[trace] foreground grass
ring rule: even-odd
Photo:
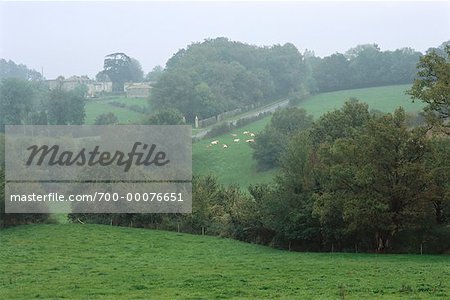
[[[206,175],[210,174],[215,175],[221,184],[235,184],[245,188],[251,184],[271,182],[278,170],[273,170],[262,172],[258,172],[256,165],[256,161],[252,158],[253,151],[249,145],[241,141],[244,139],[249,139],[249,137],[242,134],[243,131],[250,131],[256,133],[260,132],[270,120],[270,116],[232,132],[237,135],[242,140],[238,143],[234,143],[230,134],[226,134],[212,139],[203,140],[193,145],[193,172],[197,175]],[[394,86],[390,86],[371,88],[348,90],[320,94],[307,98],[298,105],[303,108],[316,119],[325,113],[342,107],[346,100],[352,97],[357,98],[361,101],[369,104],[369,108],[379,110],[383,112],[393,112],[398,106],[403,106],[407,112],[414,113],[419,111],[423,108],[423,104],[419,102],[412,103],[411,98],[404,93],[411,85],[398,85]],[[219,140],[221,144],[213,147],[207,147],[212,140]],[[223,148],[223,144],[227,144],[228,148]]]
[[[288,252],[226,239],[141,229],[93,225],[32,225],[0,230],[0,264],[2,268],[0,275],[0,299],[61,298],[80,299],[178,299],[249,298],[344,299],[392,299],[402,297],[412,299],[444,299],[450,297],[450,256],[386,255],[352,254],[300,253]]]

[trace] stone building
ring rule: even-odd
[[[93,82],[87,84],[88,92],[88,97],[94,98],[95,97],[102,93],[107,92],[107,93],[112,92],[112,82]]]
[[[144,98],[149,97],[150,93],[151,87],[150,83],[146,82],[142,82],[144,83],[126,83],[124,86],[124,90],[126,93],[127,98]]]
[[[69,78],[65,79],[65,78],[61,76],[52,80],[47,80],[46,82],[50,90],[53,90],[59,88],[65,91],[72,91],[77,87],[81,85],[85,85],[88,90],[86,96],[91,98],[96,97],[103,92],[112,92],[112,82],[99,82],[90,79],[86,76],[73,76]]]

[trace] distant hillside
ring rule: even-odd
[[[201,175],[212,174],[218,177],[219,182],[226,184],[236,184],[242,187],[246,187],[252,184],[264,182],[270,182],[276,173],[276,170],[272,170],[263,172],[258,172],[256,166],[256,162],[252,157],[253,152],[248,143],[245,143],[246,135],[242,135],[244,131],[248,131],[256,133],[261,131],[270,120],[270,116],[229,133],[212,139],[207,139],[194,144],[193,147],[193,170],[195,175]],[[413,113],[420,111],[424,106],[422,102],[418,102],[412,103],[411,98],[404,93],[411,85],[397,85],[393,86],[348,90],[318,94],[302,101],[298,106],[306,109],[307,113],[312,114],[316,119],[326,112],[342,107],[345,101],[352,97],[357,98],[361,101],[368,103],[370,108],[385,112],[391,112],[399,106],[403,106],[406,111]],[[226,143],[229,148],[217,147],[207,147],[212,140],[219,140],[221,144]],[[233,138],[230,134],[236,134],[241,140],[237,143],[233,142]]]

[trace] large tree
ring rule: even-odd
[[[152,90],[151,101],[158,109],[162,109],[175,108],[182,112],[190,122],[193,122],[195,117],[199,112],[194,110],[193,104],[194,92],[194,84],[191,75],[187,72],[183,72],[165,72],[157,82]]]
[[[133,58],[131,58],[129,66],[130,74],[130,81],[133,82],[142,82],[144,78],[144,73],[142,67],[140,63],[137,59]]]
[[[349,60],[342,54],[337,53],[330,56],[324,58],[318,62],[316,62],[312,70],[317,86],[317,87],[321,92],[334,91],[347,88],[349,86],[350,78]]]
[[[406,92],[414,99],[418,99],[428,104],[427,111],[435,112],[440,120],[447,130],[447,134],[450,134],[450,125],[447,120],[450,116],[450,44],[445,46],[444,50],[445,54],[444,56],[439,55],[435,48],[421,58],[418,66],[418,77],[415,81],[411,89]]]
[[[124,53],[113,53],[106,56],[104,60],[104,68],[103,72],[109,77],[113,84],[112,91],[123,91],[124,84],[131,76],[129,68],[129,64],[131,63],[131,58]]]
[[[106,74],[113,84],[112,88],[114,92],[123,92],[125,82],[139,82],[143,80],[143,73],[142,68],[139,62],[135,59],[130,57],[124,53],[113,53],[105,56],[104,63],[104,68],[96,77],[99,79],[105,80],[105,76]]]
[[[287,143],[285,152],[281,155],[280,162],[280,173],[276,180],[277,184],[270,204],[274,209],[267,208],[271,210],[274,223],[278,225],[284,237],[290,242],[295,242],[304,249],[311,250],[319,249],[321,237],[319,219],[313,214],[314,202],[313,194],[315,185],[313,150],[313,146],[307,131],[296,131]]]
[[[174,109],[167,109],[159,111],[158,112],[152,115],[146,120],[145,119],[144,124],[149,125],[181,125],[185,124],[183,117],[183,116],[178,110]]]
[[[160,78],[163,73],[163,67],[160,66],[160,65],[156,65],[145,77],[145,80],[150,82],[154,82],[156,81]]]
[[[311,127],[313,122],[312,116],[307,114],[305,110],[294,107],[285,109],[281,110],[274,113],[270,122],[263,131],[256,136],[255,141],[256,142],[251,145],[254,150],[253,157],[257,160],[259,169],[269,169],[279,165],[279,160],[286,148],[291,137],[296,133],[307,129]]]
[[[431,151],[428,155],[428,166],[430,170],[430,182],[433,184],[431,189],[433,192],[432,202],[435,215],[435,219],[436,223],[442,225],[450,222],[450,139],[442,137],[440,138],[433,138],[431,145]]]
[[[30,83],[22,79],[14,78],[8,78],[2,80],[0,84],[0,125],[2,126],[6,124],[15,125],[25,124],[28,115],[32,110],[33,89]]]
[[[348,231],[362,238],[360,234],[372,236],[376,244],[376,249],[380,251],[388,249],[393,238],[403,231],[418,228],[425,218],[431,212],[429,175],[425,162],[426,154],[430,149],[429,143],[422,127],[412,130],[408,129],[405,112],[399,108],[395,113],[373,118],[358,132],[350,138],[338,139],[333,143],[323,147],[320,152],[323,173],[322,182],[323,189],[318,195],[320,207],[319,211],[325,213],[331,211],[325,207],[336,202],[331,199],[337,199],[341,200],[342,219],[345,223]]]
[[[51,91],[50,92],[49,98],[46,104],[46,108],[48,113],[48,123],[54,125],[66,125],[70,124],[75,125],[81,125],[84,123],[85,115],[85,103],[84,92],[81,88],[73,91],[65,91],[60,89],[56,89]]]
[[[313,142],[316,147],[322,143],[331,143],[340,138],[349,138],[354,134],[356,130],[366,124],[370,117],[368,104],[359,102],[356,98],[352,98],[345,102],[343,108],[328,112],[321,116],[319,120],[315,122],[310,132],[310,136]]]

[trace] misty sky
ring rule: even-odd
[[[308,2],[198,2],[194,3],[180,2],[63,2],[0,2],[0,57],[24,64],[39,71],[43,67],[45,77],[49,79],[57,76],[86,75],[93,77],[102,69],[104,56],[114,52],[124,52],[140,61],[145,72],[149,71],[156,65],[163,65],[178,50],[185,47],[192,42],[222,36],[235,40],[257,45],[267,45],[293,43],[302,52],[307,48],[322,56],[345,51],[358,44],[377,43],[383,51],[409,46],[423,52],[428,48],[450,39],[450,2],[400,2],[396,3],[380,2],[324,2],[320,3]]]

